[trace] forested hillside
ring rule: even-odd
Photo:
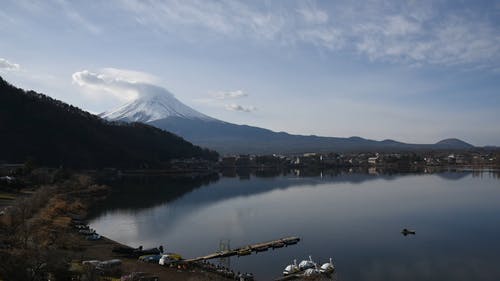
[[[214,161],[219,156],[216,152],[198,147],[171,133],[140,123],[125,123],[109,122],[78,108],[33,91],[25,91],[11,85],[0,77],[0,161],[15,162],[23,162],[30,159],[41,165],[95,168],[104,167],[127,167],[131,168],[150,167],[157,167],[175,158],[201,158]]]

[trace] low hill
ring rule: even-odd
[[[450,139],[445,139],[438,142],[434,145],[442,149],[461,150],[474,148],[474,146],[470,144],[459,139],[453,138],[448,138]]]
[[[31,159],[42,165],[94,168],[103,167],[123,167],[134,168],[159,166],[171,159],[178,158],[200,158],[210,160],[218,159],[218,153],[194,145],[176,135],[142,123],[124,123],[110,122],[70,105],[33,91],[25,91],[11,85],[0,77],[0,161],[15,162],[21,162]]]
[[[179,117],[170,117],[148,122],[148,124],[167,130],[183,137],[193,143],[216,150],[221,153],[226,153],[230,154],[239,153],[262,154],[283,153],[328,152],[393,152],[439,150],[464,150],[473,149],[474,146],[458,139],[447,139],[434,144],[414,144],[388,140],[379,141],[357,137],[344,138],[340,137],[328,137],[309,135],[295,135],[282,132],[276,132],[266,129],[251,126],[234,124],[217,120],[190,119]]]

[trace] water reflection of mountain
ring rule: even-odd
[[[334,170],[321,171],[317,170],[300,170],[284,171],[275,169],[259,170],[250,170],[240,169],[222,171],[221,176],[213,175],[208,177],[186,178],[173,179],[165,176],[144,176],[126,177],[106,183],[113,186],[113,194],[95,208],[90,216],[95,216],[105,212],[122,210],[137,211],[150,208],[169,202],[176,206],[175,201],[182,201],[180,205],[196,209],[221,201],[244,196],[252,196],[276,190],[306,186],[315,186],[325,184],[340,184],[344,183],[357,184],[372,180],[393,180],[399,177],[411,175],[427,176],[423,173],[387,173],[381,174],[362,171]],[[458,173],[454,172],[437,173],[442,178],[448,180],[458,180],[470,174],[469,170]]]
[[[116,210],[133,210],[137,211],[153,207],[178,198],[196,189],[218,181],[220,177],[216,174],[197,177],[184,177],[158,176],[145,175],[141,176],[128,176],[117,179],[101,179],[101,183],[109,185],[113,187],[111,195],[105,200],[96,205],[91,212],[90,217],[96,216],[104,212]]]

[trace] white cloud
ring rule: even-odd
[[[226,109],[232,111],[250,112],[257,110],[257,108],[253,106],[244,106],[236,104],[229,104],[225,106]]]
[[[329,17],[327,12],[323,10],[319,9],[314,5],[314,6],[309,5],[308,7],[304,7],[297,9],[297,11],[307,23],[318,24],[324,24],[328,22]]]
[[[84,88],[88,89],[87,93],[96,97],[100,95],[108,95],[123,102],[133,100],[141,96],[150,95],[156,95],[161,92],[163,94],[170,94],[167,90],[160,86],[154,84],[156,80],[155,77],[147,73],[121,69],[111,68],[104,68],[98,73],[91,72],[87,70],[78,71],[72,74],[72,82]]]
[[[249,95],[246,93],[242,91],[244,90],[237,90],[233,91],[221,91],[217,92],[212,95],[215,99],[232,99],[244,97],[246,97]]]
[[[241,90],[227,91],[221,91],[215,92],[210,94],[210,97],[207,97],[195,99],[193,101],[216,108],[223,108],[230,111],[251,112],[256,110],[256,107],[252,106],[245,106],[233,103],[231,104],[227,104],[228,100],[233,100],[241,98],[248,97],[247,93],[240,89]]]
[[[15,63],[10,62],[7,60],[3,58],[0,58],[0,70],[6,70],[13,71],[18,70],[20,69],[20,65]]]
[[[138,82],[147,83],[152,83],[150,84],[158,83],[159,79],[155,76],[145,72],[131,70],[112,68],[103,68],[99,71],[105,76],[110,77],[114,77],[115,79],[127,81],[134,83],[140,83]]]

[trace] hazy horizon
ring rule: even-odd
[[[94,113],[109,110],[138,96],[137,88],[129,85],[140,83],[165,88],[183,103],[209,116],[229,122],[251,125],[296,134],[344,137],[356,136],[378,140],[390,139],[411,143],[433,143],[446,138],[458,138],[475,145],[500,145],[500,113],[500,4],[490,1],[458,3],[454,1],[368,1],[364,3],[315,1],[257,2],[217,1],[166,1],[162,2],[136,1],[74,2],[57,0],[40,2],[6,1],[0,12],[0,75],[18,87],[38,91]]]

